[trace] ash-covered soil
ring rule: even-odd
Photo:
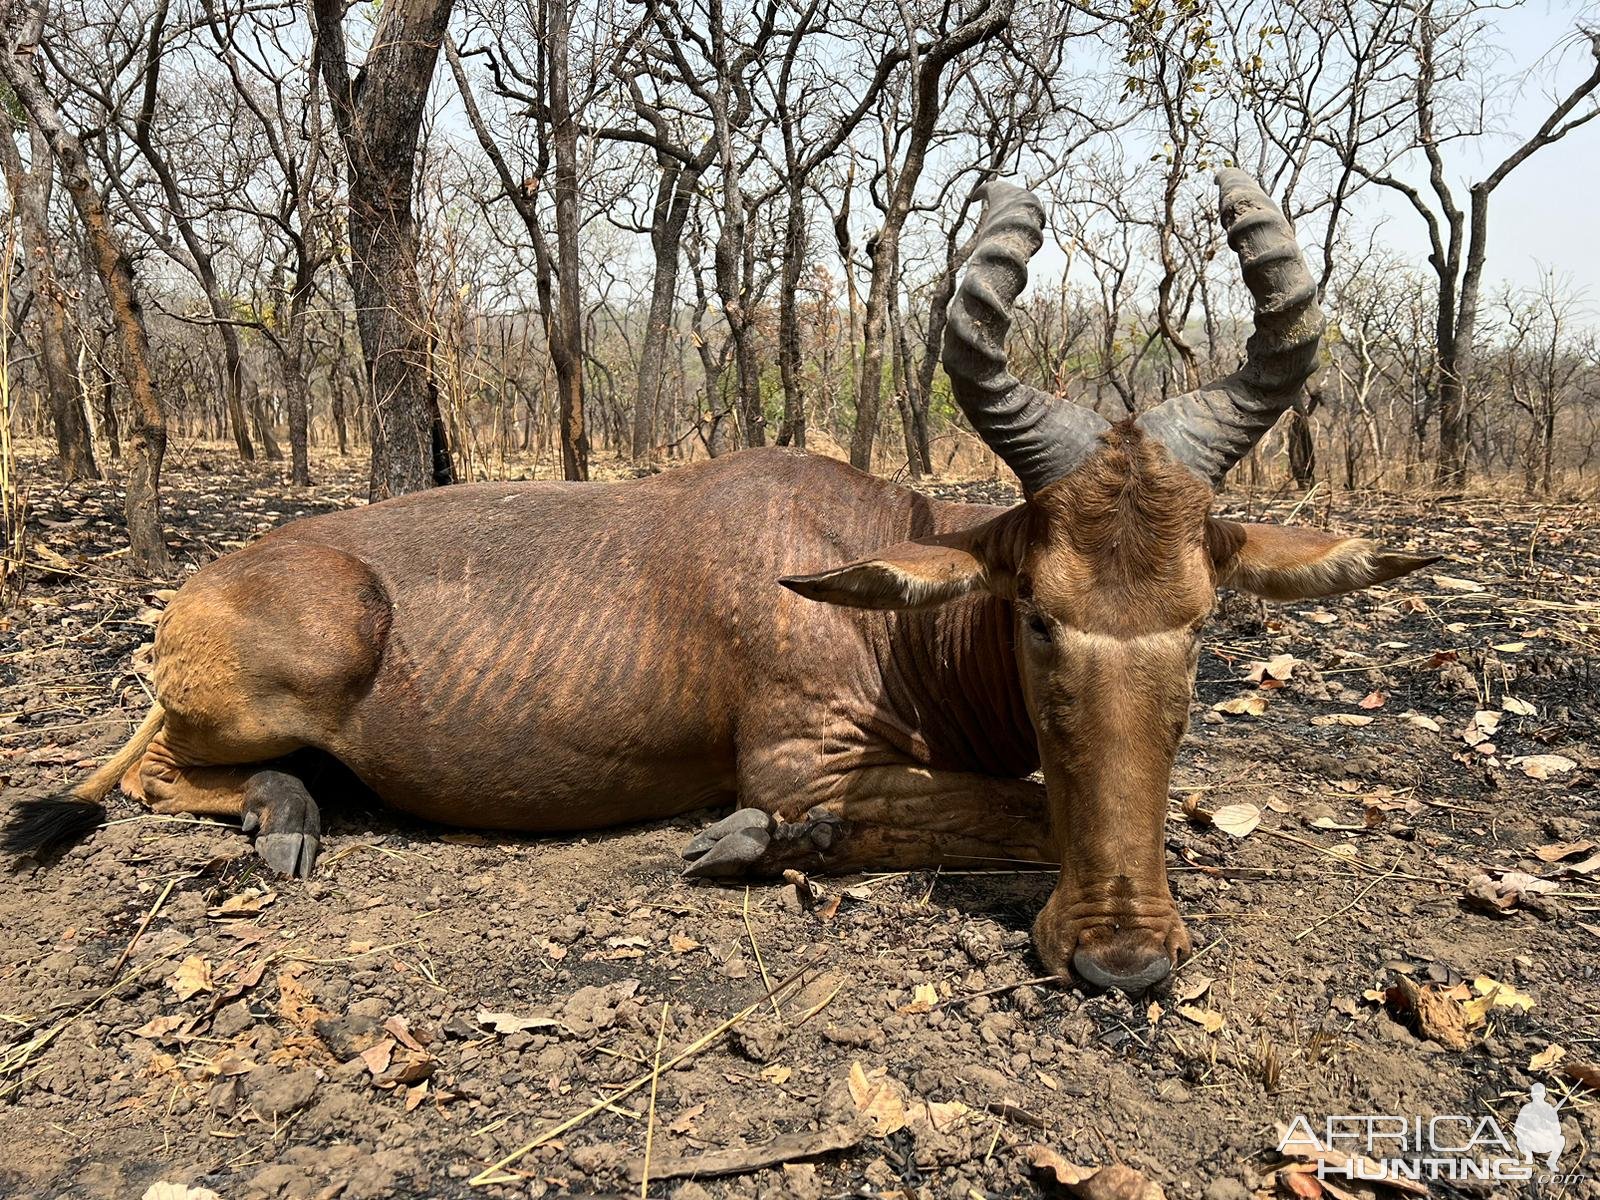
[[[1407,581],[1329,602],[1271,606],[1227,596],[1212,628],[1168,819],[1169,868],[1198,951],[1163,994],[1136,1001],[1039,983],[1027,931],[1052,882],[1047,872],[909,873],[737,888],[682,881],[678,848],[716,812],[576,840],[488,837],[407,823],[355,797],[322,806],[329,826],[314,880],[267,878],[238,831],[113,801],[110,824],[54,865],[0,877],[0,1196],[142,1197],[157,1182],[250,1198],[638,1194],[647,1156],[652,1197],[969,1197],[1073,1195],[1031,1146],[1084,1166],[1126,1165],[1073,1188],[1095,1200],[1177,1196],[1322,1195],[1301,1158],[1279,1156],[1280,1128],[1299,1114],[1494,1115],[1507,1131],[1536,1081],[1561,1103],[1567,1183],[1432,1182],[1430,1195],[1600,1196],[1600,865],[1600,676],[1600,537],[1592,506],[1476,498],[1448,503],[1320,490],[1308,501],[1225,495],[1224,514],[1314,523],[1448,556]],[[162,586],[127,581],[112,489],[52,485],[35,469],[30,527],[37,564],[0,628],[0,777],[7,799],[62,791],[118,746],[145,712],[144,666]],[[356,502],[363,464],[318,459],[319,487],[297,495],[268,467],[245,470],[222,449],[190,449],[165,476],[174,552],[191,568],[292,517]],[[940,496],[1009,498],[1002,484],[936,484]],[[1404,1196],[1404,1190],[1342,1182],[1326,1194]]]

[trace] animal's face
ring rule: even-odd
[[[1050,841],[1059,851],[1062,876],[1034,927],[1036,949],[1049,970],[1136,992],[1158,981],[1189,951],[1189,939],[1166,886],[1164,832],[1172,767],[1188,718],[1204,625],[1224,584],[1280,600],[1328,595],[1392,578],[1431,560],[1384,553],[1369,541],[1264,525],[1243,525],[1210,518],[1210,487],[1132,430],[1117,430],[1082,467],[995,520],[965,533],[894,546],[874,557],[800,582],[801,593],[830,602],[872,608],[923,608],[981,589],[1012,606],[1016,668],[1037,739],[1050,810]]]

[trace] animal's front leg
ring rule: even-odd
[[[691,862],[685,874],[701,877],[772,876],[790,868],[816,872],[847,872],[866,869],[902,870],[941,866],[976,868],[1038,862],[1050,865],[1060,862],[1042,785],[1028,780],[999,779],[969,773],[935,771],[909,766],[863,768],[842,778],[829,798],[803,809],[745,807],[698,834],[682,852]]]

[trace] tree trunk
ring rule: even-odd
[[[348,456],[348,439],[344,366],[338,357],[338,350],[336,346],[334,359],[330,371],[330,383],[332,416],[339,455],[343,457]]]
[[[1309,418],[1319,406],[1321,398],[1319,393],[1307,393],[1303,409],[1299,406],[1292,407],[1288,412],[1285,425],[1290,471],[1296,485],[1304,490],[1315,484],[1316,468],[1316,450]]]
[[[342,25],[344,6],[339,0],[313,0],[318,57],[348,164],[348,224],[352,286],[371,395],[371,500],[417,491],[452,478],[436,390],[429,363],[429,336],[417,267],[418,237],[412,206],[417,145],[426,99],[453,0],[392,0],[380,8],[368,58],[352,80]]]
[[[631,456],[636,461],[644,457],[651,447],[666,376],[667,346],[676,305],[682,237],[700,174],[684,168],[664,154],[660,158],[661,171],[650,234],[655,263],[650,304],[641,349],[631,431]]]
[[[26,275],[38,314],[39,340],[45,389],[54,426],[59,469],[65,483],[100,478],[80,390],[69,353],[65,303],[56,274],[52,239],[48,230],[47,215],[53,167],[50,150],[38,126],[31,122],[31,165],[25,172],[11,132],[9,119],[0,109],[0,164],[19,220]]]
[[[1435,483],[1442,487],[1459,487],[1465,482],[1467,437],[1466,405],[1467,401],[1459,339],[1452,339],[1455,344],[1441,348],[1438,393],[1439,439],[1435,470]]]
[[[105,293],[120,343],[119,363],[133,404],[134,417],[125,494],[125,508],[130,544],[130,566],[144,575],[165,575],[173,565],[164,543],[160,509],[160,473],[167,437],[165,418],[150,374],[148,337],[131,264],[111,226],[98,190],[93,186],[81,143],[64,125],[53,99],[46,93],[29,56],[18,55],[15,32],[0,51],[0,74],[30,117],[42,130],[82,224],[94,265]],[[32,10],[32,47],[43,24],[43,7]]]
[[[307,382],[301,365],[302,360],[294,344],[286,345],[279,357],[284,389],[291,455],[291,485],[299,487],[310,486],[308,454],[309,411]]]
[[[879,420],[884,370],[886,326],[893,263],[899,230],[890,226],[891,218],[887,217],[873,249],[871,279],[865,304],[862,325],[861,367],[858,382],[856,421],[851,444],[851,463],[859,469],[870,471],[874,444]]]
[[[570,24],[569,0],[544,0],[548,10],[549,96],[552,119],[551,138],[555,163],[554,191],[557,245],[556,266],[557,302],[551,340],[551,353],[557,377],[559,426],[564,477],[569,480],[588,479],[588,444],[584,415],[582,334],[578,252],[579,237],[577,119],[571,108],[569,77]]]
[[[777,440],[777,445],[804,448],[806,443],[806,404],[802,368],[802,342],[799,318],[799,292],[807,247],[803,181],[791,175],[788,194],[784,255],[781,270],[778,322],[778,362],[784,397],[784,413]]]
[[[282,460],[283,455],[275,433],[272,417],[267,411],[258,382],[253,376],[244,373],[240,362],[242,403],[247,400],[251,423],[265,459],[274,462]]]
[[[285,336],[278,346],[283,381],[291,447],[291,482],[293,486],[305,487],[311,484],[308,455],[309,423],[309,388],[305,364],[307,359],[306,312],[312,293],[312,262],[302,253],[299,259],[290,293]]]
[[[114,377],[104,358],[111,352],[106,335],[102,334],[100,352],[97,356],[95,391],[102,432],[106,438],[109,456],[114,462],[121,459],[120,426],[114,402]],[[80,363],[79,376],[87,392],[88,379]]]

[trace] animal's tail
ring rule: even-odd
[[[43,799],[23,800],[12,806],[0,838],[0,849],[11,855],[44,855],[80,840],[101,824],[106,812],[102,801],[117,785],[122,776],[141,759],[163,724],[164,709],[156,702],[132,738],[109,760],[67,795]]]

